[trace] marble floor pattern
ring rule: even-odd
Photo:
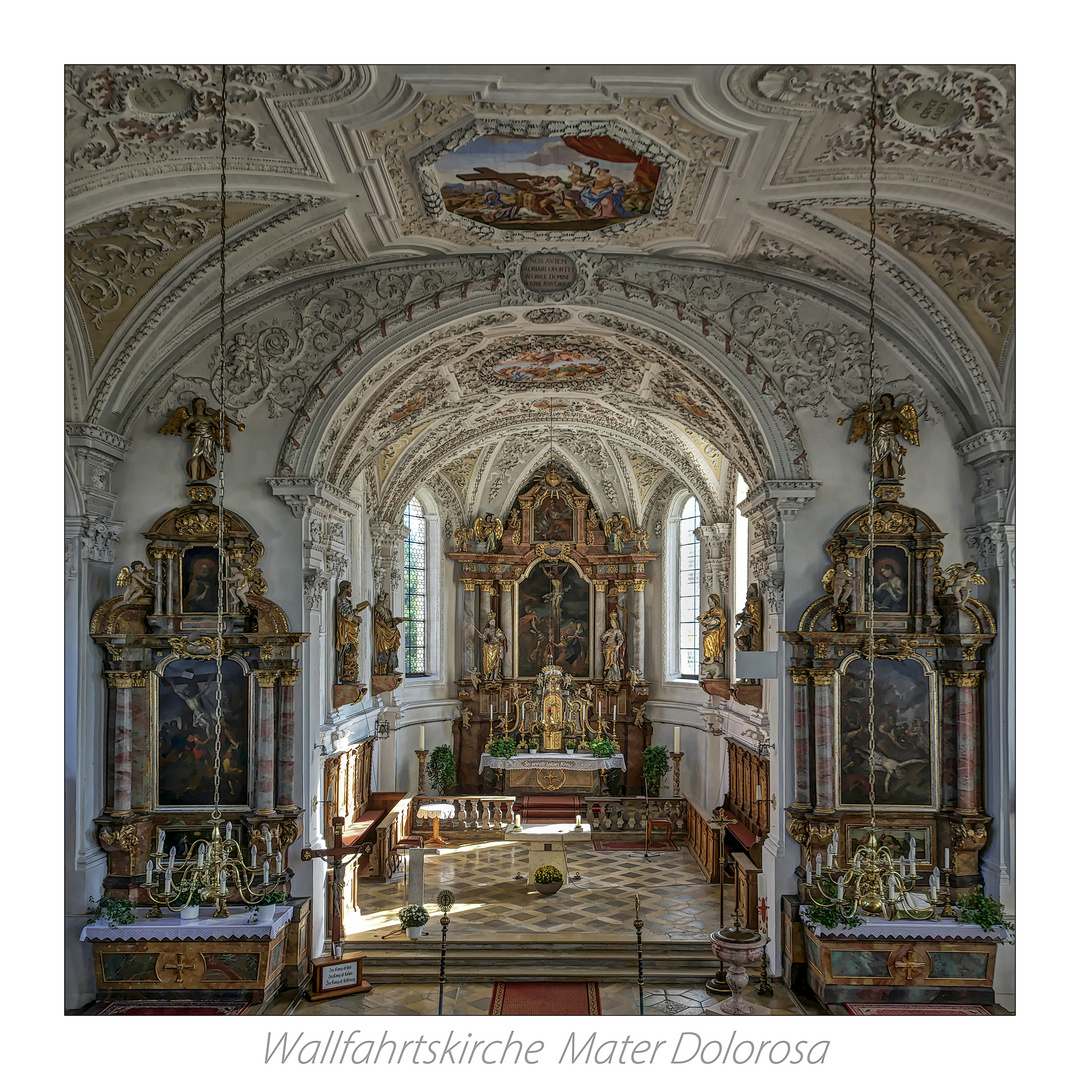
[[[425,906],[433,918],[425,929],[435,941],[440,932],[434,896],[443,888],[455,893],[450,934],[458,940],[537,940],[544,934],[562,942],[582,936],[595,940],[634,940],[634,899],[640,897],[644,941],[703,941],[720,925],[719,888],[708,883],[686,847],[644,858],[641,852],[596,852],[589,843],[566,844],[567,868],[572,879],[554,896],[542,897],[524,881],[529,869],[529,845],[508,840],[445,848],[425,859]],[[261,1015],[331,1016],[354,1015],[438,1015],[439,983],[380,983],[374,978],[371,992],[311,1003],[295,990],[285,991],[263,1010]],[[404,901],[404,882],[400,872],[390,882],[363,887],[363,909],[347,923],[349,943],[377,940],[398,926],[396,912]],[[644,1014],[650,1016],[718,1015],[723,997],[713,996],[701,986],[668,986],[651,984],[645,975]],[[487,1015],[492,991],[492,982],[447,982],[443,996],[443,1016]],[[801,1015],[824,1012],[814,1002],[801,1000],[775,979],[773,996],[757,996],[757,970],[744,994],[759,1015]],[[640,990],[635,982],[601,983],[601,1005],[604,1015],[638,1015]],[[725,922],[731,922],[732,885],[725,887]]]

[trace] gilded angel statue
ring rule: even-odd
[[[612,553],[621,554],[625,544],[630,543],[634,538],[634,532],[629,519],[625,514],[613,514],[604,522],[603,531],[609,542],[609,549]]]
[[[832,606],[837,607],[846,602],[850,601],[854,587],[854,574],[848,566],[846,560],[836,559],[834,563],[825,573],[822,580],[823,588],[832,595]]]
[[[186,467],[190,480],[202,481],[213,477],[217,471],[217,448],[220,443],[226,453],[231,450],[229,424],[234,425],[238,431],[244,430],[244,425],[229,417],[220,410],[208,409],[205,398],[197,397],[192,400],[190,412],[186,406],[178,406],[158,432],[162,434],[184,436],[191,445],[191,453]]]
[[[478,517],[473,526],[473,535],[477,541],[485,544],[486,551],[490,553],[498,550],[504,530],[502,521],[489,512],[482,518]]]
[[[914,405],[909,402],[899,407],[895,406],[893,395],[885,393],[880,396],[878,404],[863,403],[849,416],[839,418],[837,422],[841,425],[850,420],[852,425],[848,440],[849,444],[865,436],[867,445],[871,446],[872,468],[873,474],[883,479],[899,479],[905,476],[903,458],[907,451],[900,443],[900,436],[913,445],[919,445],[917,416]]]
[[[945,591],[952,595],[958,607],[964,607],[971,595],[971,585],[980,584],[986,584],[986,579],[978,571],[977,563],[969,561],[965,564],[953,564],[944,570],[945,580]]]
[[[130,567],[126,566],[122,567],[117,578],[117,587],[124,589],[121,604],[129,604],[151,598],[156,584],[156,580],[146,564],[139,560],[134,560]]]

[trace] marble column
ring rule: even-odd
[[[513,666],[516,644],[516,628],[513,613],[513,606],[512,581],[499,582],[501,588],[499,624],[507,640],[507,649],[503,659],[503,674],[505,678],[513,678]]]
[[[299,672],[294,670],[280,672],[281,692],[281,706],[277,750],[277,802],[279,809],[291,809],[295,807],[295,687]]]
[[[647,582],[643,580],[634,582],[633,591],[630,604],[627,605],[637,617],[633,620],[634,624],[631,646],[629,667],[643,672],[645,665],[645,589]]]
[[[463,582],[463,609],[462,644],[462,663],[461,678],[467,677],[470,670],[479,667],[476,656],[477,642],[477,634],[473,628],[477,626],[476,605],[476,598],[477,594],[474,581]]]
[[[270,671],[256,671],[255,675],[258,685],[257,710],[256,769],[256,795],[255,806],[258,813],[269,814],[274,810],[274,684],[278,673]]]
[[[970,672],[954,672],[946,675],[946,679],[957,687],[956,715],[957,719],[957,808],[960,813],[978,814],[983,806],[979,772],[981,750],[979,726],[978,689],[981,672]]]
[[[113,787],[112,810],[119,814],[126,814],[131,812],[132,773],[133,687],[146,685],[147,675],[143,672],[122,672],[110,671],[105,674],[108,685],[114,688],[116,693],[114,735]]]
[[[601,638],[607,625],[606,604],[606,586],[604,582],[597,583],[594,613],[591,672],[593,678],[602,678],[604,673],[602,664],[603,656],[603,649]]]
[[[816,670],[807,673],[814,686],[814,736],[816,783],[814,807],[816,813],[831,813],[834,808],[833,686],[834,673],[830,671]]]
[[[808,671],[795,669],[791,673],[794,690],[794,806],[798,808],[810,809],[810,724],[808,712]]]
[[[163,614],[162,606],[163,598],[162,565],[162,550],[158,548],[153,548],[150,553],[153,557],[154,591],[153,610],[152,614],[157,615]]]
[[[168,548],[165,552],[166,562],[165,603],[165,615],[171,615],[176,613],[174,589],[174,569],[177,552]]]

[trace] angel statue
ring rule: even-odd
[[[880,396],[878,404],[863,403],[849,416],[839,418],[837,422],[841,425],[850,420],[852,425],[848,440],[849,444],[866,435],[866,444],[871,447],[872,471],[875,476],[884,479],[902,479],[905,475],[903,458],[907,451],[899,442],[900,435],[913,445],[919,445],[917,416],[914,405],[909,402],[899,407],[895,407],[893,395],[885,393]]]
[[[832,607],[838,608],[845,603],[849,603],[853,593],[855,576],[844,559],[836,559],[832,567],[828,569],[822,579],[822,583],[826,591],[832,593]]]
[[[156,580],[145,563],[139,560],[134,560],[130,567],[125,566],[120,569],[116,586],[124,589],[121,600],[121,604],[131,604],[151,598],[156,584]]]
[[[473,530],[465,525],[454,529],[453,533],[456,544],[456,551],[461,552],[465,552],[468,548],[469,543],[473,537]]]
[[[614,514],[604,522],[603,531],[608,540],[610,553],[621,554],[625,545],[631,542],[634,536],[631,524],[626,515]]]
[[[719,594],[710,594],[709,599],[710,608],[696,617],[703,629],[702,650],[702,658],[704,662],[719,662],[722,658],[725,643],[726,619]]]
[[[473,534],[477,542],[484,543],[487,552],[492,553],[498,550],[504,530],[502,521],[489,512],[482,518],[477,518],[473,527]]]
[[[244,430],[244,425],[229,417],[220,410],[208,410],[206,400],[198,396],[191,402],[191,412],[184,406],[178,406],[160,429],[159,433],[186,437],[187,441],[192,444],[190,456],[186,468],[191,481],[205,481],[217,473],[217,448],[220,443],[226,453],[231,450],[229,424],[234,425],[238,431]]]
[[[958,607],[964,607],[971,596],[971,584],[986,584],[986,579],[978,572],[978,565],[974,562],[969,561],[962,566],[958,564],[953,564],[945,570],[946,584],[946,590],[954,599]]]

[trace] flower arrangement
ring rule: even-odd
[[[530,740],[528,745],[530,752],[536,751],[539,746],[538,740]]]
[[[589,749],[594,757],[603,758],[608,758],[614,756],[616,752],[614,743],[611,739],[605,738],[599,738],[592,741],[589,745]]]
[[[563,875],[559,868],[552,865],[544,865],[537,868],[533,874],[534,883],[543,884],[555,883],[563,881]]]
[[[398,914],[399,922],[403,928],[414,927],[420,927],[426,924],[429,920],[429,916],[424,907],[417,904],[408,904],[399,909]]]
[[[487,745],[487,753],[494,758],[508,758],[516,755],[517,751],[517,746],[512,739],[502,736],[498,736],[490,739]]]
[[[566,743],[566,748],[568,753],[573,753],[577,744],[575,741],[571,740]]]
[[[100,899],[89,898],[90,903],[88,925],[99,920],[112,927],[134,923],[136,918],[133,903],[128,899],[108,897],[103,895]]]

